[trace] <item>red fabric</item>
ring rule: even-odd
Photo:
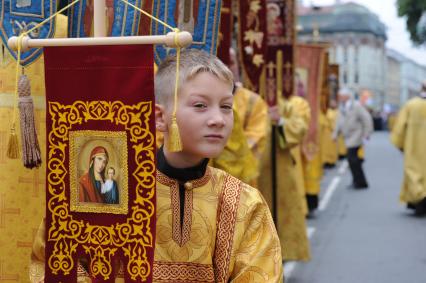
[[[136,195],[140,195],[155,205],[155,178],[153,178],[154,185],[146,188],[135,172],[140,169],[136,159],[136,147],[142,145],[140,139],[137,144],[131,137],[130,129],[118,121],[117,116],[110,119],[86,119],[82,117],[81,121],[72,124],[72,129],[66,129],[68,121],[73,119],[72,112],[59,116],[54,116],[52,106],[54,102],[64,105],[73,105],[76,101],[89,102],[103,101],[112,102],[121,102],[126,106],[135,106],[144,101],[151,102],[151,111],[146,121],[153,138],[152,142],[148,134],[142,144],[155,142],[153,71],[153,47],[149,45],[133,45],[125,46],[45,47],[45,70],[47,114],[46,120],[47,136],[47,154],[46,215],[46,282],[76,282],[77,270],[77,259],[83,257],[88,259],[88,255],[81,242],[75,240],[71,235],[77,231],[67,227],[61,227],[56,220],[57,232],[49,234],[49,229],[55,223],[52,210],[56,207],[63,209],[62,222],[72,219],[81,223],[113,228],[128,221],[133,215],[135,209],[140,209],[146,218],[140,225],[140,235],[126,235],[130,239],[137,239],[132,243],[129,239],[128,247],[130,248],[137,244],[144,246],[142,253],[147,257],[150,266],[145,266],[151,273],[143,280],[139,277],[131,280],[126,265],[129,259],[122,248],[118,248],[112,257],[112,261],[121,260],[124,265],[126,282],[151,282],[155,239],[155,208],[144,203],[135,203]],[[60,142],[55,134],[69,131],[83,130],[121,132],[126,131],[128,156],[128,214],[92,213],[70,211],[69,139],[65,136]],[[68,275],[60,271],[54,275],[48,264],[48,259],[55,251],[55,244],[59,241],[76,246],[73,254],[74,266]],[[149,172],[155,172],[155,154],[150,154],[142,157],[153,162]],[[98,146],[91,151],[91,157],[100,153],[107,153],[105,148]],[[79,181],[94,190],[88,176],[83,175]],[[113,282],[114,274],[107,280],[97,277],[95,282]],[[96,241],[84,243],[85,247],[97,247]],[[65,188],[59,186],[61,179],[52,176],[63,176]],[[57,198],[56,192],[64,190],[64,197]],[[54,144],[63,144],[64,152],[60,151]],[[93,194],[94,202],[99,202],[98,196]],[[152,237],[146,237],[147,230],[152,233]],[[112,263],[112,270],[116,272],[116,264]],[[102,109],[96,109],[97,113],[102,116]],[[146,109],[139,114],[148,113]],[[64,204],[69,210],[64,210]],[[129,117],[129,121],[135,117]]]
[[[263,71],[264,71],[266,62],[267,46],[267,35],[266,12],[266,0],[250,0],[248,1],[237,1],[238,13],[238,30],[237,34],[238,46],[238,54],[245,86],[255,92],[260,94],[261,88],[260,83]],[[254,56],[262,57],[263,62],[259,64],[255,64],[254,60]]]
[[[295,0],[266,0],[267,14],[267,26],[268,34],[266,64],[266,87],[267,91],[266,98],[268,105],[272,106],[277,104],[277,84],[277,80],[282,80],[282,96],[287,97],[293,95],[294,79],[294,67],[295,23]],[[282,77],[278,79],[276,70],[277,60],[277,52],[281,50],[283,54],[282,71]]]
[[[102,197],[100,193],[93,186],[88,173],[86,173],[80,178],[79,183],[79,201],[82,202],[87,202],[102,203],[104,202]]]
[[[297,47],[297,67],[303,69],[307,70],[308,77],[307,78],[307,83],[306,98],[309,103],[311,112],[311,118],[308,131],[303,143],[302,150],[308,160],[311,160],[317,152],[319,148],[319,125],[320,103],[323,81],[323,77],[325,54],[327,46],[320,45],[298,44]]]
[[[217,51],[217,56],[222,62],[228,66],[230,65],[230,57],[229,50],[231,46],[232,36],[233,21],[232,4],[232,0],[222,0],[220,28]]]

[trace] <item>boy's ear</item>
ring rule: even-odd
[[[155,116],[156,130],[160,132],[166,132],[167,130],[167,124],[165,115],[166,115],[164,106],[159,104],[155,104]]]

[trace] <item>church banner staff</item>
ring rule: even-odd
[[[320,181],[322,177],[322,166],[319,151],[319,143],[320,133],[319,131],[320,99],[323,80],[323,72],[322,74],[325,53],[328,47],[327,45],[315,44],[298,44],[296,54],[297,72],[301,82],[301,88],[305,89],[306,97],[309,103],[311,110],[311,117],[308,132],[303,142],[302,151],[304,159],[305,187],[309,211],[314,211],[318,205],[318,198],[320,190]]]
[[[106,36],[129,36],[138,34],[139,24],[141,17],[140,13],[120,0],[106,0],[106,21],[107,23]],[[82,0],[80,1],[69,9],[69,14],[68,18],[69,24],[68,31],[69,37],[88,37],[93,36],[93,24],[94,2],[95,0]],[[148,8],[146,2],[152,3],[151,0],[146,1],[130,0],[126,0],[130,3],[140,8],[144,5],[144,8]]]

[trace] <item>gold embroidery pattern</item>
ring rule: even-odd
[[[171,191],[172,224],[172,237],[175,242],[180,246],[182,246],[190,240],[190,236],[192,223],[193,197],[193,189],[205,185],[210,180],[211,174],[211,169],[207,166],[206,172],[204,176],[198,179],[188,182],[192,184],[192,189],[185,189],[185,200],[184,215],[183,224],[181,228],[180,221],[180,209],[179,186],[176,180],[171,179],[159,171],[157,171],[157,180],[161,183],[165,185],[170,187]]]
[[[180,222],[180,210],[179,191],[179,187],[177,182],[176,182],[170,187],[171,191],[171,197],[172,219],[172,237],[175,242],[180,246],[182,245],[181,233]]]
[[[192,224],[192,220],[193,200],[193,193],[192,189],[188,191],[186,188],[185,193],[185,198],[184,215],[182,231],[182,234],[180,246],[182,246],[190,240],[190,235]]]
[[[181,263],[159,262],[154,263],[153,273],[154,281],[163,283],[168,282],[215,282],[214,277],[213,266],[205,264],[189,263]]]
[[[48,173],[47,177],[48,195],[48,209],[51,219],[51,226],[47,234],[48,242],[53,242],[53,252],[48,259],[48,265],[53,274],[62,273],[67,276],[76,265],[75,258],[78,245],[82,246],[85,251],[91,255],[90,273],[95,275],[99,274],[106,280],[110,278],[112,271],[110,260],[112,255],[118,250],[123,250],[124,254],[128,259],[127,271],[132,280],[140,279],[145,281],[152,271],[147,256],[147,248],[152,248],[154,244],[150,223],[155,211],[154,204],[155,190],[154,137],[149,127],[149,118],[152,112],[152,102],[143,102],[133,105],[126,105],[120,101],[77,101],[70,105],[64,105],[57,102],[49,102],[48,111],[53,126],[48,134]],[[94,225],[84,220],[76,220],[70,212],[66,191],[69,174],[66,164],[67,158],[66,150],[69,133],[75,125],[80,125],[89,121],[103,121],[122,126],[128,134],[131,151],[129,155],[134,158],[136,168],[130,175],[138,181],[135,190],[135,199],[129,204],[131,209],[129,218],[124,222],[109,226]]]
[[[224,187],[221,193],[217,223],[217,227],[216,246],[214,256],[214,262],[215,282],[228,282],[228,273],[230,260],[231,256],[233,239],[239,201],[242,188],[242,184],[240,180],[228,174],[224,182]]]

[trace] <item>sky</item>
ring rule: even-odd
[[[387,27],[387,33],[388,39],[386,43],[387,47],[395,50],[418,63],[426,66],[426,47],[414,47],[409,37],[409,33],[406,29],[405,19],[397,16],[396,0],[355,0],[347,1],[343,0],[340,2],[352,2],[360,4],[366,7],[371,11],[378,15],[380,19]],[[335,4],[336,0],[303,0],[304,5],[311,5],[311,3],[318,6]]]

